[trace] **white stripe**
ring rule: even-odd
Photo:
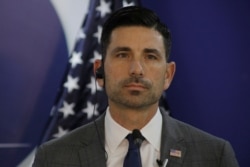
[[[30,147],[31,145],[27,143],[0,143],[0,148],[19,148],[26,147]]]
[[[69,57],[71,55],[72,51],[74,48],[76,38],[81,27],[81,25],[89,8],[89,4],[90,0],[76,0],[72,1],[64,0],[50,0],[58,16],[65,34],[67,44],[69,53]]]
[[[33,162],[35,157],[36,149],[35,147],[26,157],[21,163],[16,166],[19,167],[32,167]]]

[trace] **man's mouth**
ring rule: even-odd
[[[133,91],[137,90],[135,91],[141,91],[147,89],[147,87],[142,84],[135,83],[131,83],[124,86],[126,87],[126,88],[130,90],[135,90]]]

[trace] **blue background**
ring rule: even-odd
[[[250,120],[250,48],[249,44],[250,36],[250,2],[246,0],[187,0],[142,0],[143,5],[155,11],[170,28],[173,36],[173,47],[171,57],[177,64],[176,76],[167,94],[168,101],[173,116],[206,131],[230,141],[236,153],[240,166],[247,167],[250,156]],[[64,74],[68,57],[68,52],[63,31],[58,18],[50,2],[46,1],[36,1],[0,0],[0,7],[0,93],[0,143],[25,143],[28,147],[12,148],[0,148],[0,166],[15,166],[40,142],[52,106],[54,102]]]

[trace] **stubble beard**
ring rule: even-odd
[[[125,79],[121,81],[115,86],[111,88],[112,87],[109,87],[107,93],[110,101],[121,107],[129,109],[143,110],[148,107],[154,104],[158,103],[159,99],[160,99],[161,93],[158,92],[153,90],[152,84],[150,82],[143,79],[134,77],[134,78]],[[142,84],[146,89],[145,91],[141,91],[133,90],[129,91],[124,88],[125,85],[133,82]]]

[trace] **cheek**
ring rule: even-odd
[[[108,87],[112,87],[110,88],[115,87],[116,87],[116,86],[120,79],[122,75],[121,76],[120,69],[111,68],[107,68],[105,72],[105,86]]]
[[[144,77],[148,79],[153,83],[154,87],[158,88],[158,89],[162,88],[165,82],[165,78],[162,76],[164,75],[158,72],[154,72],[152,71],[150,72]]]
[[[109,78],[117,79],[123,75],[124,75],[125,71],[126,71],[124,65],[120,65],[116,63],[108,63],[110,64],[114,64],[112,65],[108,65],[104,67],[106,67],[105,70],[105,74],[108,75]]]
[[[152,80],[157,86],[159,89],[163,89],[164,90],[169,86],[168,82],[167,75],[162,68],[158,70],[155,70],[158,72],[151,72]]]

